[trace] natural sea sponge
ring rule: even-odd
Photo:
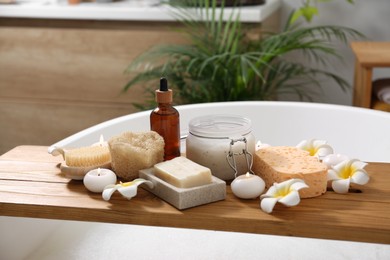
[[[146,132],[125,132],[117,136],[112,137],[108,142],[111,155],[112,163],[111,161],[112,168],[117,175],[125,180],[132,180],[138,178],[138,174],[139,170],[149,168],[155,164],[163,161],[164,153],[164,146],[165,144],[163,138],[157,133],[153,131]]]

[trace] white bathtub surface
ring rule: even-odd
[[[0,217],[0,227],[17,227],[24,226],[24,235],[20,234],[6,243],[10,248],[4,248],[4,243],[7,239],[4,232],[1,232],[0,259],[22,259],[21,255],[22,251],[27,249],[25,244],[19,240],[30,240],[32,244],[38,245],[33,251],[29,248],[29,253],[25,259],[32,260],[65,260],[92,259],[96,260],[105,259],[168,259],[172,260],[179,259],[193,260],[212,259],[230,260],[247,259],[314,259],[318,260],[359,259],[390,259],[390,245],[301,238],[225,232],[140,226],[85,222],[44,220],[49,225],[45,229],[41,219],[30,219],[6,217]]]
[[[209,259],[226,260],[253,259],[304,259],[326,260],[351,259],[373,259],[386,260],[390,259],[390,245],[289,237],[227,232],[111,224],[0,217],[0,260],[27,259],[38,260],[116,259],[192,259],[196,260]],[[190,119],[196,116],[213,113],[231,113],[244,115],[252,119],[254,133],[256,137],[273,145],[293,145],[304,139],[315,137],[327,140],[341,153],[357,156],[362,159],[370,161],[384,161],[389,162],[390,140],[388,135],[390,131],[390,114],[388,113],[342,106],[316,104],[268,102],[236,102],[228,105],[221,103],[182,106],[178,108],[181,114],[182,130],[186,127]],[[67,146],[89,144],[97,141],[101,133],[108,137],[128,129],[131,124],[133,132],[148,129],[148,118],[150,111],[114,119],[87,129],[57,143],[53,146]]]

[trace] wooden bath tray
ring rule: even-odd
[[[354,191],[344,195],[328,192],[321,197],[302,200],[299,206],[288,208],[278,204],[272,214],[265,214],[259,207],[259,199],[253,200],[243,200],[236,198],[228,187],[226,200],[180,211],[145,190],[141,189],[136,197],[129,201],[116,192],[109,202],[104,201],[99,194],[90,193],[84,187],[82,182],[66,179],[60,172],[58,166],[62,158],[50,156],[47,152],[47,147],[39,146],[18,146],[0,157],[0,215],[9,216],[88,221],[145,225],[241,232],[344,240],[381,243],[390,244],[390,163],[370,163],[366,168],[371,178],[369,183],[365,186],[357,187]]]

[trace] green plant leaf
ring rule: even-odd
[[[317,69],[314,65],[327,65],[331,58],[343,59],[335,48],[334,42],[338,41],[347,44],[349,40],[364,37],[354,29],[336,26],[317,26],[301,27],[297,21],[300,17],[308,19],[317,13],[308,0],[304,3],[309,7],[306,14],[301,8],[298,14],[294,12],[290,14],[288,21],[281,32],[264,34],[260,39],[252,39],[246,36],[248,27],[241,24],[239,9],[233,9],[229,17],[223,22],[224,5],[217,16],[216,0],[193,0],[191,9],[181,5],[172,5],[172,11],[184,28],[179,32],[189,39],[189,44],[157,45],[133,60],[125,72],[133,76],[122,89],[127,92],[132,86],[139,85],[143,87],[148,98],[144,104],[136,103],[134,106],[146,108],[154,103],[154,88],[157,84],[156,80],[163,76],[167,77],[175,94],[175,101],[179,104],[224,101],[251,100],[277,100],[279,95],[287,93],[295,95],[303,100],[313,100],[313,97],[322,93],[329,80],[335,82],[345,92],[348,88],[348,83],[338,75],[325,70]],[[285,58],[295,53],[302,53],[304,59],[308,61],[310,65],[305,66],[298,62],[292,62]]]
[[[314,6],[303,6],[305,7],[301,7],[302,14],[305,19],[309,22],[311,22],[314,15],[318,15],[318,8]]]

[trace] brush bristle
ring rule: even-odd
[[[89,147],[83,147],[65,151],[65,161],[67,166],[78,167],[83,167],[98,166],[107,163],[111,161],[111,157],[109,149],[107,146],[93,146]]]

